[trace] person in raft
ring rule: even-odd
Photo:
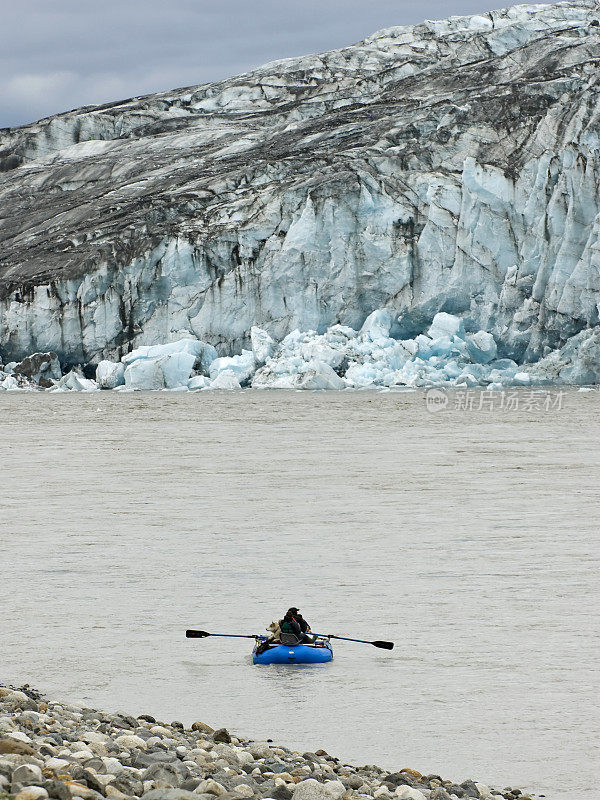
[[[316,638],[309,635],[310,627],[297,608],[291,607],[286,613],[283,619],[279,620],[277,623],[273,622],[267,629],[273,633],[270,637],[260,643],[257,649],[257,654],[263,653],[270,647],[281,643],[280,638],[281,633],[294,635],[299,643],[313,643]]]
[[[293,634],[299,639],[300,643],[313,643],[316,639],[309,635],[310,627],[297,608],[291,607],[286,613],[285,617],[279,623],[281,632]]]

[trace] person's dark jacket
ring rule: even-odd
[[[295,635],[301,639],[303,631],[300,624],[294,617],[286,615],[280,623],[280,628],[283,633],[291,633]]]
[[[308,631],[309,627],[308,623],[306,621],[302,616],[301,614],[297,614],[296,616],[295,614],[295,620],[298,624],[299,625],[302,632],[305,633]]]

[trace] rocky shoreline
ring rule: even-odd
[[[165,723],[145,714],[135,718],[123,712],[109,714],[77,704],[54,702],[27,686],[19,688],[0,686],[0,800],[73,800],[129,800],[140,796],[146,800],[413,800],[453,800],[457,798],[475,798],[481,800],[530,800],[518,790],[506,787],[500,791],[470,779],[459,784],[435,774],[424,775],[407,767],[393,773],[373,765],[358,767],[345,764],[322,750],[300,753],[283,746],[236,737],[223,728],[216,730],[200,721],[187,728],[179,721]]]

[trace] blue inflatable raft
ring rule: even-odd
[[[314,644],[300,644],[289,646],[280,644],[270,647],[259,655],[257,652],[260,642],[254,647],[252,655],[254,664],[268,665],[273,664],[317,664],[330,662],[333,658],[333,651],[330,642],[325,639],[320,639]]]

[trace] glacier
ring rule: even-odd
[[[0,131],[0,294],[0,338],[1,386],[31,379],[9,366],[33,354],[53,354],[70,377],[60,388],[101,386],[114,389],[244,387],[330,388],[379,386],[587,384],[600,382],[600,90],[600,10],[593,0],[573,0],[552,5],[525,5],[477,15],[386,29],[344,49],[271,63],[249,73],[222,81],[68,112],[22,127]],[[60,382],[55,365],[45,378],[47,389]]]
[[[462,319],[444,312],[436,314],[427,332],[412,339],[398,340],[389,335],[395,321],[388,309],[378,309],[367,317],[359,332],[337,323],[321,335],[316,331],[291,331],[279,344],[272,341],[266,332],[256,327],[252,328],[253,349],[231,357],[219,357],[214,347],[192,338],[184,338],[164,345],[142,346],[123,356],[120,362],[102,360],[96,367],[95,378],[86,378],[80,367],[69,370],[63,376],[55,353],[37,353],[18,363],[0,364],[0,390],[15,391],[90,392],[102,389],[118,391],[191,391],[256,389],[321,390],[404,389],[433,388],[503,390],[507,388],[594,383],[600,356],[600,336],[596,330],[587,330],[570,339],[564,347],[535,363],[520,365],[508,358],[497,358],[497,345],[493,335],[481,330],[473,334],[465,332]],[[272,355],[265,356],[265,344]]]

